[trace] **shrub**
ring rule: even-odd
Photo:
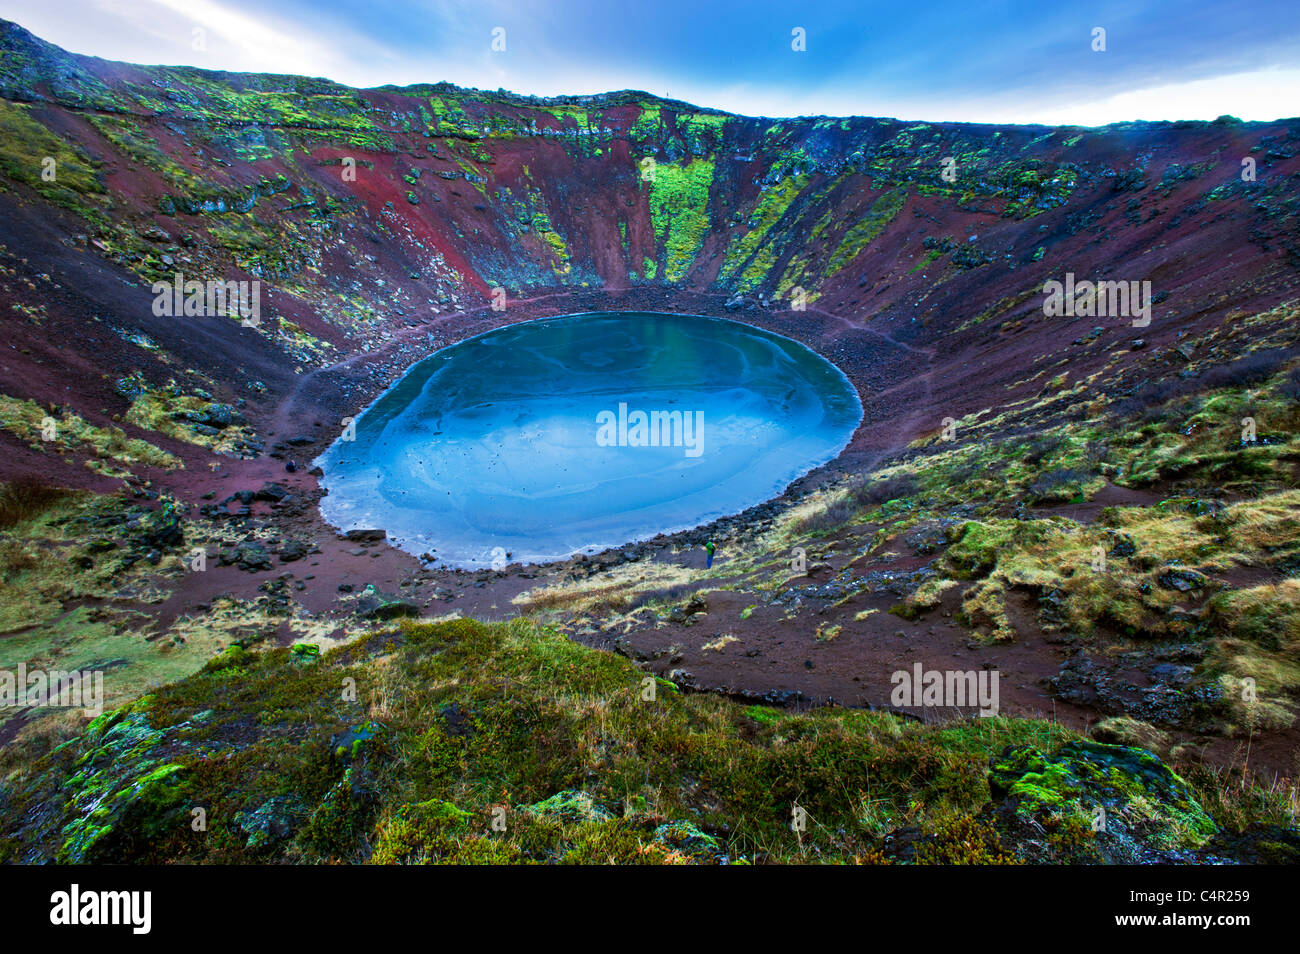
[[[1045,434],[1028,441],[1020,452],[1020,456],[1024,463],[1031,465],[1037,465],[1041,463],[1048,457],[1062,449],[1065,445],[1065,438],[1063,434],[1055,433],[1051,434]]]
[[[68,495],[70,491],[66,489],[49,485],[37,478],[28,476],[20,478],[0,487],[0,528],[11,528],[19,523],[39,515],[60,499]]]
[[[1276,374],[1285,363],[1295,356],[1297,349],[1285,348],[1275,348],[1257,351],[1226,364],[1207,369],[1196,381],[1198,390],[1257,386]]]
[[[1290,372],[1279,387],[1279,392],[1282,397],[1292,401],[1300,402],[1300,368],[1296,368]]]
[[[907,498],[915,495],[921,490],[920,485],[916,478],[909,473],[881,480],[863,476],[849,486],[849,496],[858,505],[864,507],[873,507],[878,506],[892,499]]]
[[[817,512],[798,520],[793,529],[796,533],[805,534],[828,532],[842,527],[854,516],[856,509],[850,499],[840,498],[829,504]]]
[[[1061,468],[1041,474],[1030,483],[1027,489],[1027,496],[1033,500],[1044,502],[1064,502],[1072,499],[1080,493],[1080,484],[1087,479],[1087,475],[1071,468]]]

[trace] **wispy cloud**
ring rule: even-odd
[[[408,52],[379,43],[347,22],[327,16],[304,18],[287,11],[252,11],[222,0],[75,0],[55,7],[31,0],[0,3],[0,12],[46,39],[77,52],[130,62],[191,65],[211,69],[320,75],[356,82],[371,74],[377,83],[408,56]]]
[[[514,0],[261,0],[60,0],[0,0],[0,14],[73,51],[134,62],[191,64],[205,68],[322,75],[358,86],[440,81],[544,95],[633,88],[754,115],[845,114],[889,115],[909,119],[1096,124],[1131,119],[1211,118],[1226,112],[1247,119],[1272,119],[1300,113],[1300,5],[1291,0],[1254,0],[1247,10],[1231,0],[1057,0],[1010,0],[988,5],[931,0],[924,8],[849,0],[820,0],[815,4],[680,0],[554,0],[528,5]],[[1089,43],[1095,26],[1107,30],[1107,50],[1096,52]],[[797,25],[807,34],[807,51],[791,50],[791,31]],[[490,48],[495,26],[506,29],[506,51]],[[205,49],[195,49],[195,29],[204,30]]]

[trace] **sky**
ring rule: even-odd
[[[1300,116],[1300,0],[1109,0],[990,0],[985,2],[837,0],[777,2],[718,0],[284,0],[0,0],[0,15],[73,52],[132,62],[321,76],[361,87],[447,80],[459,85],[541,95],[577,94],[633,89],[753,116],[866,115],[916,120],[1096,125],[1129,120],[1211,119],[1227,113],[1249,121]]]

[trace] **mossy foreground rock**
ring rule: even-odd
[[[238,812],[234,817],[235,824],[249,836],[246,845],[249,849],[258,849],[287,838],[299,828],[306,809],[301,799],[291,795],[277,795],[254,809]]]
[[[1220,782],[1193,767],[1186,782],[1144,749],[1081,740],[1058,723],[1000,717],[927,725],[884,712],[827,708],[802,712],[747,706],[705,693],[660,693],[652,703],[642,698],[644,671],[620,656],[584,648],[554,630],[526,620],[489,624],[460,619],[436,622],[404,621],[323,652],[306,665],[287,647],[242,649],[91,724],[65,741],[44,734],[0,750],[0,862],[700,864],[789,863],[1013,864],[1027,862],[1279,861],[1300,857],[1289,804],[1260,789],[1230,803]],[[791,828],[795,803],[807,816],[803,831]]]
[[[702,831],[691,823],[682,821],[674,821],[659,826],[655,829],[654,836],[655,841],[695,860],[706,862],[711,862],[724,858],[725,854],[716,838]]]
[[[599,822],[608,820],[612,817],[611,813],[597,803],[588,793],[579,791],[562,791],[539,802],[526,806],[524,810],[536,815],[553,817],[573,821]]]
[[[1118,863],[1139,863],[1187,861],[1186,850],[1201,848],[1218,829],[1190,792],[1185,782],[1151,753],[1139,748],[1080,740],[1067,743],[1048,756],[1033,746],[1010,747],[991,764],[989,788],[1004,825],[1015,835],[1034,830],[1044,832],[1044,854]],[[1022,848],[1035,855],[1032,836]]]
[[[176,824],[183,811],[183,765],[159,760],[153,753],[165,734],[150,727],[144,716],[120,710],[92,721],[86,733],[93,746],[75,762],[77,772],[67,779],[63,789],[71,794],[66,807],[74,819],[62,828],[63,841],[56,855],[59,862],[90,863],[114,859],[131,853],[133,842],[150,840],[166,827]]]

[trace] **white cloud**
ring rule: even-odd
[[[749,115],[886,115],[908,120],[1097,125],[1126,120],[1210,119],[1226,113],[1249,121],[1289,118],[1300,111],[1300,69],[1263,69],[1115,93],[1057,89],[1040,91],[1019,89],[962,97],[945,90],[900,92],[894,84],[872,88],[871,80],[826,80],[812,89],[750,82],[718,85],[701,80],[673,79],[649,66],[599,66],[545,41],[545,19],[505,14],[506,0],[490,0],[472,10],[438,4],[411,23],[425,25],[430,33],[421,49],[389,47],[321,11],[301,20],[249,13],[224,0],[83,0],[75,17],[45,0],[0,0],[0,15],[16,20],[40,36],[73,51],[141,63],[186,63],[212,69],[291,73],[327,77],[358,86],[440,81],[540,95],[592,93],[631,88]],[[491,23],[510,22],[509,54],[493,54],[489,48]],[[206,29],[207,50],[192,48],[193,28]]]
[[[1039,106],[1023,112],[1012,107],[1007,110],[1007,122],[1045,122],[1047,116],[1055,124],[1095,126],[1130,119],[1160,120],[1212,119],[1222,115],[1232,115],[1247,121],[1272,120],[1300,115],[1300,69],[1270,69],[1221,76],[1182,83],[1163,85],[1125,92],[1101,99],[1069,105]]]
[[[949,95],[905,96],[829,87],[805,92],[738,85],[708,91],[684,88],[671,90],[675,97],[748,115],[783,116],[818,114],[884,116],[907,120],[991,123],[1096,126],[1131,120],[1161,120],[1212,119],[1227,114],[1248,121],[1268,121],[1300,115],[1300,69],[1275,68],[1162,85],[1093,98],[1060,92],[1049,97],[1028,95],[1018,90],[995,96],[957,98]]]
[[[217,0],[91,0],[73,15],[39,0],[20,0],[4,4],[3,16],[15,20],[40,37],[75,52],[138,63],[186,64],[211,69],[327,76],[344,82],[382,84],[401,57],[366,36],[330,27],[329,21],[308,24],[248,13]],[[194,29],[204,30],[202,48],[196,48]]]
[[[227,54],[223,62],[239,64],[222,67],[228,69],[253,69],[319,75],[339,66],[340,54],[331,46],[300,28],[288,28],[274,23],[263,17],[254,17],[211,0],[149,0],[148,5],[158,7],[178,15],[191,23],[193,28],[206,31],[208,47],[221,46]],[[142,11],[147,18],[150,11]]]

